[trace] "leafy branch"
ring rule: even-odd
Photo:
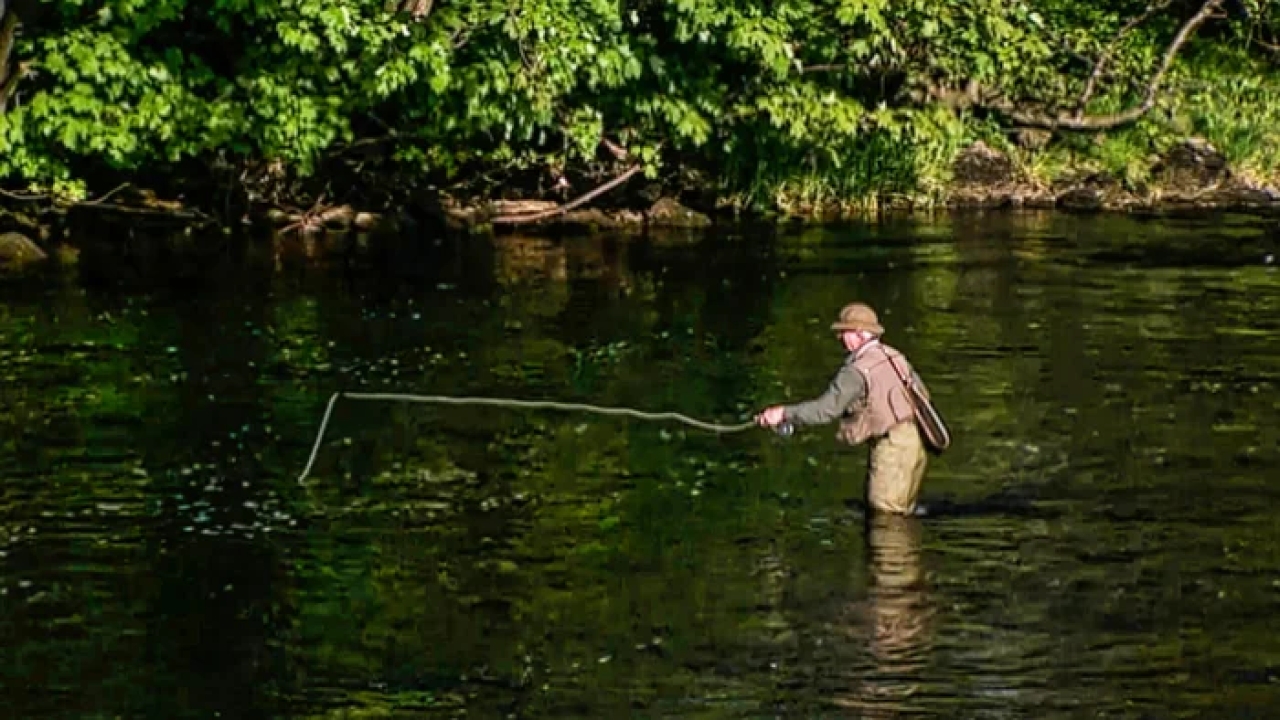
[[[1207,0],[1194,15],[1185,21],[1164,51],[1156,69],[1147,82],[1141,102],[1126,110],[1112,114],[1092,116],[1084,115],[1082,104],[1088,101],[1107,57],[1119,38],[1117,37],[1099,59],[1086,85],[1075,112],[1052,115],[1023,108],[1002,96],[981,101],[981,105],[1005,115],[1014,122],[1022,126],[1052,130],[1076,130],[1091,131],[1111,129],[1134,122],[1151,110],[1157,102],[1163,80],[1179,52],[1200,26],[1210,18],[1217,17],[1225,0]],[[1126,33],[1161,7],[1155,6],[1122,29],[1121,33]]]
[[[1142,13],[1126,22],[1099,55],[1087,80],[1077,103],[1075,116],[1077,119],[1083,116],[1088,103],[1092,97],[1097,83],[1103,74],[1112,54],[1121,42],[1128,34],[1154,15],[1168,7],[1173,0],[1164,0],[1150,6]]]

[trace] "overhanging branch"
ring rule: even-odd
[[[1133,30],[1158,12],[1166,8],[1171,4],[1172,0],[1164,0],[1148,7],[1144,12],[1125,23],[1100,54],[1095,63],[1092,71],[1086,82],[1078,101],[1075,115],[1077,119],[1083,116],[1085,109],[1095,90],[1097,82],[1103,74],[1112,54],[1121,41]]]
[[[1051,115],[1022,108],[1004,98],[985,100],[981,104],[988,108],[1004,114],[1019,125],[1052,130],[1073,130],[1092,131],[1110,129],[1134,122],[1152,109],[1156,104],[1163,80],[1178,53],[1199,27],[1209,18],[1218,16],[1224,0],[1207,0],[1196,13],[1184,23],[1166,48],[1156,69],[1148,82],[1141,103],[1122,112],[1106,115],[1090,116],[1079,113]],[[1092,83],[1086,83],[1086,88],[1092,95]],[[1092,75],[1090,80],[1096,82]]]

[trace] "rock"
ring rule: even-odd
[[[1065,209],[1079,211],[1087,211],[1098,210],[1103,207],[1105,195],[1102,189],[1096,185],[1084,184],[1071,187],[1058,196],[1058,205]]]
[[[616,227],[619,223],[615,218],[598,209],[590,208],[579,210],[575,210],[554,219],[556,223],[568,226],[595,228],[599,227],[608,228]]]
[[[1023,176],[1006,155],[990,147],[980,140],[960,152],[952,165],[953,179],[947,193],[947,205],[961,208],[1042,207],[1052,205],[1055,201],[1053,195],[1044,185]]]
[[[642,227],[645,222],[645,218],[643,214],[632,210],[620,210],[614,213],[614,218],[619,225],[626,227]]]
[[[1153,169],[1155,180],[1165,193],[1189,196],[1204,192],[1228,179],[1230,174],[1226,158],[1207,141],[1194,137],[1173,148]]]
[[[74,265],[78,263],[80,259],[81,252],[79,248],[65,243],[60,243],[54,247],[54,254],[60,264],[66,266]]]
[[[30,237],[41,235],[42,227],[38,221],[22,213],[12,213],[0,208],[0,232],[9,231],[14,231],[22,233]]]
[[[661,227],[700,228],[711,226],[712,222],[708,216],[685,207],[671,198],[661,198],[652,205],[646,214],[650,225]]]
[[[656,202],[662,198],[663,187],[661,183],[651,182],[644,185],[636,194],[639,199],[651,204]]]
[[[27,236],[17,232],[7,232],[0,235],[0,265],[18,266],[47,259],[46,253]]]
[[[1234,177],[1233,181],[1228,183],[1215,194],[1218,201],[1235,207],[1246,206],[1252,207],[1257,206],[1273,205],[1280,201],[1280,191],[1270,186],[1253,184]]]
[[[1264,184],[1256,184],[1239,177],[1229,177],[1201,191],[1193,194],[1180,194],[1172,193],[1161,199],[1166,203],[1177,207],[1208,208],[1231,208],[1235,209],[1273,207],[1280,201],[1280,194],[1273,188]]]
[[[471,230],[485,221],[485,216],[479,207],[469,204],[465,205],[447,194],[432,190],[416,194],[413,200],[413,207],[421,216],[439,221],[446,228],[452,230]]]
[[[1117,178],[1107,172],[1089,174],[1077,179],[1067,181],[1062,184],[1057,195],[1057,205],[1063,209],[1075,211],[1115,210],[1128,210],[1147,206],[1146,202],[1125,189]]]
[[[381,213],[361,212],[356,212],[351,225],[357,229],[366,231],[393,226],[392,221]]]
[[[957,157],[953,165],[953,178],[959,184],[976,183],[991,185],[1016,181],[1017,175],[1012,163],[1004,154],[989,147],[980,139],[961,152]]]

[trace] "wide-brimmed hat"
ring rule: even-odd
[[[878,317],[871,307],[863,303],[852,303],[845,306],[840,312],[838,320],[831,325],[831,329],[837,331],[865,331],[881,336],[885,331],[878,321]]]

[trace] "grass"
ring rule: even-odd
[[[905,203],[915,207],[931,207],[944,198],[955,156],[968,141],[968,132],[959,118],[943,111],[928,110],[916,117],[909,133],[869,132],[853,137],[836,149],[825,151],[814,148],[786,146],[760,146],[753,155],[737,154],[726,163],[722,192],[728,205],[794,216],[852,216],[873,213],[887,204]]]
[[[1275,183],[1280,165],[1280,82],[1275,73],[1243,58],[1235,58],[1228,66],[1200,65],[1188,79],[1184,102],[1179,103],[1180,120],[1193,133],[1206,139],[1222,153],[1237,174],[1256,182]]]

